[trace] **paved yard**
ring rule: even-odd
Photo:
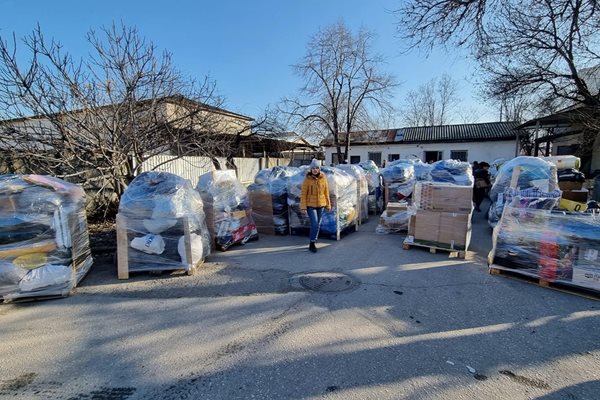
[[[448,258],[446,253],[431,254],[422,249],[401,250],[402,235],[375,235],[377,217],[340,241],[321,241],[318,255],[307,252],[305,237],[261,237],[259,241],[212,255],[199,274],[152,277],[145,274],[134,275],[130,281],[117,281],[111,255],[99,258],[73,297],[50,301],[0,306],[0,399],[232,399],[236,398],[289,399],[307,398],[358,399],[590,399],[600,398],[600,302],[488,274],[484,259],[492,238],[481,213],[475,215],[474,253],[466,260]],[[310,274],[300,278],[298,274],[323,271],[348,274],[348,278],[324,282],[331,285],[348,285],[348,291],[326,293],[305,290],[300,283],[312,283]]]

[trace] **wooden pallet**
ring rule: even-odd
[[[117,240],[117,267],[118,279],[129,279],[129,244],[127,224],[127,218],[121,214],[117,214],[116,220]],[[189,223],[187,217],[183,218],[185,248],[187,260],[192,260],[192,256],[190,240],[190,232]],[[173,268],[174,271],[180,270],[184,270],[187,275],[193,275],[198,267],[205,261],[201,260],[195,265],[189,263],[186,268]]]
[[[440,247],[435,246],[431,246],[419,243],[409,242],[404,241],[402,246],[404,250],[410,250],[411,247],[417,247],[429,249],[430,253],[435,254],[439,251],[449,252],[449,258],[466,258],[466,250],[458,250]]]
[[[507,278],[512,279],[561,292],[579,296],[598,301],[600,300],[600,293],[591,289],[562,282],[556,282],[548,281],[534,274],[521,270],[508,270],[493,264],[489,266],[489,274],[494,275],[499,275]]]

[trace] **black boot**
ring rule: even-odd
[[[309,245],[309,250],[314,253],[318,252],[317,251],[316,244],[314,241],[311,241]]]

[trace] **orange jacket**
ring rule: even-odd
[[[305,209],[308,207],[325,207],[330,210],[331,204],[328,183],[326,176],[321,171],[316,177],[309,172],[306,176],[303,182],[302,187],[300,201],[300,209]]]

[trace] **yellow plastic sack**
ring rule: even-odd
[[[567,210],[572,211],[579,211],[583,212],[587,210],[588,207],[587,204],[573,201],[564,198],[560,200],[560,207]]]
[[[22,255],[14,259],[12,263],[16,266],[25,269],[34,269],[46,264],[47,264],[48,260],[47,253],[33,253],[31,254]]]

